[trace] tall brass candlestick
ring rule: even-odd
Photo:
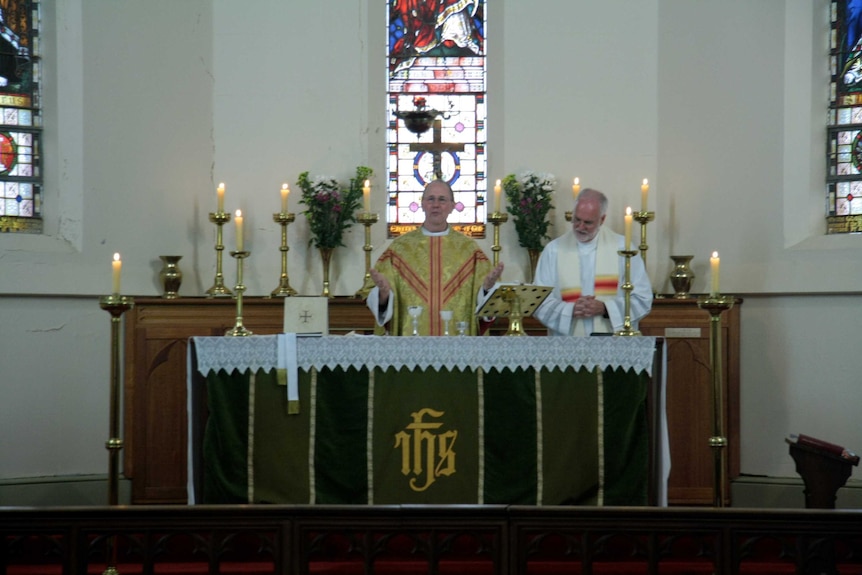
[[[640,211],[634,213],[634,220],[641,224],[641,238],[639,248],[642,260],[646,269],[648,244],[647,243],[647,223],[654,220],[655,214],[653,211]]]
[[[493,253],[493,265],[496,266],[499,261],[499,252],[502,250],[499,239],[499,225],[508,221],[508,214],[497,212],[496,211],[488,216],[487,220],[493,224],[494,228],[494,233],[492,249]]]
[[[216,251],[216,272],[214,285],[205,292],[208,297],[223,297],[232,295],[232,291],[225,286],[222,270],[222,253],[225,248],[223,244],[223,235],[222,231],[223,225],[231,220],[231,215],[223,211],[209,213],[209,221],[216,224],[217,228],[217,237],[215,249]]]
[[[371,226],[378,221],[379,217],[377,213],[362,212],[356,219],[365,226],[365,244],[363,248],[365,252],[365,272],[363,286],[356,292],[355,297],[362,299],[366,298],[373,287],[374,283],[370,276],[371,262],[371,252],[373,248],[371,244]]]
[[[287,239],[287,226],[295,220],[295,214],[290,212],[273,213],[273,220],[281,226],[281,244],[280,248],[281,254],[281,273],[278,287],[270,293],[272,297],[289,297],[297,294],[297,291],[290,286],[287,268],[287,253],[289,250]]]
[[[712,373],[713,395],[713,436],[709,438],[709,446],[713,449],[714,459],[713,506],[718,507],[724,507],[727,493],[726,458],[726,452],[727,440],[724,434],[723,409],[723,388],[721,342],[721,315],[723,311],[728,310],[734,305],[734,298],[730,296],[724,296],[720,294],[714,294],[698,299],[698,306],[710,313],[710,364]]]
[[[134,306],[133,298],[114,293],[109,296],[102,296],[99,301],[100,307],[111,314],[110,386],[109,397],[109,438],[106,443],[109,454],[108,493],[108,504],[114,506],[118,504],[118,496],[119,452],[123,447],[123,441],[120,435],[119,426],[120,417],[119,410],[121,388],[120,379],[120,326],[122,315]],[[107,567],[103,575],[116,575],[116,547],[113,536],[106,541]]]
[[[632,329],[630,306],[631,293],[633,289],[633,285],[630,279],[630,274],[631,258],[639,253],[634,250],[619,250],[618,254],[625,257],[625,276],[623,285],[621,287],[625,292],[624,297],[625,307],[624,320],[622,329],[616,332],[615,335],[620,336],[638,336],[642,334],[637,330]]]
[[[243,260],[250,255],[250,251],[231,251],[230,255],[236,259],[237,263],[237,284],[234,288],[236,292],[236,322],[234,327],[226,331],[225,335],[230,336],[241,337],[253,335],[253,332],[243,326],[243,293],[247,287],[243,285]]]

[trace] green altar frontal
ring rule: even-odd
[[[662,364],[661,341],[654,338],[537,338],[344,336],[299,338],[289,335],[273,336],[191,338],[189,361],[190,454],[189,491],[192,503],[638,505],[661,504],[666,484],[666,429],[659,385]]]

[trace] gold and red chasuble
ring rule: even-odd
[[[443,335],[444,327],[439,311],[451,310],[454,315],[449,329],[453,331],[457,321],[469,321],[469,334],[477,334],[477,321],[475,314],[477,293],[485,277],[491,271],[491,263],[473,239],[451,229],[447,235],[433,236],[424,235],[420,229],[401,236],[382,254],[375,266],[390,282],[395,298],[392,321],[386,326],[391,335],[408,335],[412,333],[412,320],[406,309],[414,305],[422,306],[423,310],[419,320],[419,335]]]

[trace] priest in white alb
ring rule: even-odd
[[[433,180],[426,185],[422,199],[425,220],[420,228],[396,238],[380,257],[370,274],[375,286],[368,295],[366,303],[376,319],[375,334],[408,335],[413,333],[413,321],[408,312],[409,306],[422,306],[418,329],[419,335],[443,335],[445,327],[440,311],[452,311],[452,322],[467,322],[469,335],[480,333],[485,326],[476,319],[476,312],[491,293],[503,270],[502,262],[494,267],[475,241],[452,229],[446,221],[455,206],[452,188],[444,180]]]
[[[534,278],[534,284],[554,288],[533,315],[547,327],[551,335],[590,335],[594,333],[613,333],[622,329],[625,317],[625,291],[620,288],[625,279],[625,258],[617,253],[625,249],[625,237],[603,226],[607,213],[608,199],[601,191],[586,188],[576,198],[572,218],[572,229],[547,244],[540,255]],[[630,320],[635,330],[638,321],[649,313],[653,298],[651,284],[640,256],[635,254],[630,261],[630,280],[633,286],[630,298]]]

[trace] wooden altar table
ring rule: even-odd
[[[388,504],[665,505],[669,466],[664,401],[664,339],[648,337],[537,338],[344,336],[293,338],[284,336],[198,337],[190,338],[188,386],[189,432],[189,503]],[[289,401],[284,379],[295,381],[296,401]]]

